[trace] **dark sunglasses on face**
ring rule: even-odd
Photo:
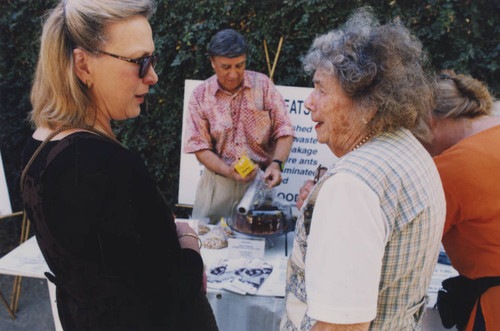
[[[159,55],[151,55],[143,57],[137,59],[133,59],[113,54],[104,51],[98,50],[96,50],[96,52],[102,54],[111,56],[121,60],[133,63],[138,64],[140,65],[139,72],[139,78],[142,78],[148,73],[150,66],[154,68],[155,68],[159,58]]]

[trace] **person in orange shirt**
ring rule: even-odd
[[[434,159],[442,180],[446,198],[447,212],[442,242],[453,266],[461,275],[474,280],[485,277],[496,277],[496,284],[500,284],[500,187],[500,116],[492,116],[492,99],[486,85],[467,75],[456,74],[452,71],[444,71],[438,77],[434,108],[430,122],[432,140],[426,147]],[[457,329],[474,330],[500,330],[500,285],[490,287],[476,299],[468,320],[457,324]]]

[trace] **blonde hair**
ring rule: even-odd
[[[155,4],[153,0],[65,0],[60,2],[49,14],[43,25],[39,57],[31,94],[31,101],[33,108],[29,119],[38,127],[47,127],[53,129],[58,126],[66,124],[79,125],[92,125],[95,118],[95,108],[89,96],[86,85],[80,81],[75,72],[74,65],[73,49],[78,47],[91,52],[100,49],[107,41],[106,28],[109,24],[122,21],[139,15],[149,19],[155,10]]]
[[[433,111],[433,116],[441,118],[454,118],[465,117],[472,118],[484,115],[490,115],[492,111],[493,101],[486,85],[479,81],[469,76],[461,74],[457,74],[452,70],[443,70],[437,78],[437,84],[435,94],[435,107]]]

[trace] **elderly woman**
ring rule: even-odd
[[[500,254],[500,184],[500,117],[490,116],[492,111],[492,99],[486,86],[472,77],[461,74],[457,75],[452,71],[444,71],[438,78],[435,100],[436,104],[431,119],[432,143],[427,147],[433,156],[441,177],[445,193],[447,213],[442,242],[453,266],[459,271],[460,277],[453,280],[455,289],[472,283],[471,278],[477,284],[484,282],[484,292],[471,297],[469,306],[461,305],[465,312],[459,314],[464,319],[455,321],[458,329],[473,330],[500,330]],[[496,277],[496,283],[491,281]]]
[[[286,293],[286,309],[280,328],[287,330],[366,330],[418,330],[425,307],[427,290],[437,259],[445,215],[445,201],[438,172],[430,156],[412,132],[419,132],[433,99],[431,85],[422,69],[422,45],[399,22],[379,26],[368,9],[364,8],[357,11],[343,27],[316,38],[304,61],[305,70],[314,72],[314,89],[305,104],[310,111],[319,142],[326,144],[339,159],[326,173],[312,189],[302,207],[297,221],[293,251],[288,263]]]
[[[154,44],[148,19],[154,11],[154,3],[149,0],[66,0],[60,2],[50,13],[43,27],[39,60],[31,96],[33,107],[31,118],[37,129],[27,142],[24,152],[26,168],[22,177],[23,199],[25,208],[34,227],[39,246],[53,274],[47,273],[47,277],[56,284],[57,303],[61,324],[65,330],[82,329],[96,330],[205,329],[216,328],[213,315],[203,290],[203,266],[196,233],[184,224],[175,224],[172,214],[148,173],[142,160],[117,142],[111,128],[110,121],[137,117],[150,87],[158,81],[154,68],[159,56],[154,54]]]

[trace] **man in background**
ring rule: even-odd
[[[247,51],[246,43],[243,37],[236,31],[229,29],[218,32],[212,39],[209,46],[209,53],[211,64],[216,74],[207,79],[194,90],[189,101],[185,153],[194,153],[196,157],[205,167],[198,185],[192,218],[210,218],[210,223],[216,223],[220,218],[230,216],[235,203],[239,201],[252,181],[258,174],[259,168],[264,170],[264,178],[270,187],[281,184],[281,172],[290,151],[294,135],[293,128],[283,98],[269,78],[261,73],[245,70]],[[258,166],[244,178],[236,171],[234,166],[244,155]]]

